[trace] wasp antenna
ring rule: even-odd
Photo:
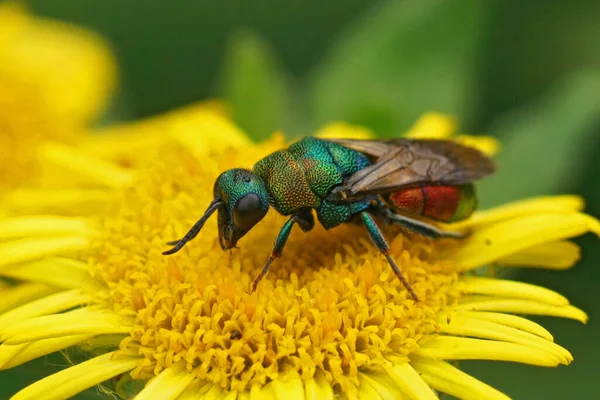
[[[209,218],[218,208],[223,202],[219,199],[214,199],[210,204],[204,214],[181,239],[174,241],[167,242],[168,245],[174,245],[174,247],[162,253],[164,255],[168,255],[173,254],[177,252],[184,247],[186,243],[194,239],[198,234],[206,222]]]

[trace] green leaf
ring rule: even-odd
[[[286,80],[268,44],[256,34],[250,31],[243,31],[233,36],[226,53],[225,61],[220,79],[219,95],[231,106],[234,120],[252,139],[259,140],[267,138],[276,130],[284,129],[289,108],[288,91]]]
[[[491,206],[524,197],[557,193],[581,178],[586,161],[593,155],[599,134],[600,110],[600,69],[586,69],[573,73],[550,89],[544,96],[530,105],[513,112],[494,123],[489,131],[503,137],[503,148],[497,159],[499,170],[495,175],[482,181],[479,186],[480,196],[484,205]]]
[[[313,121],[318,125],[334,120],[343,120],[353,123],[366,125],[386,136],[397,135],[410,126],[423,112],[436,111],[453,114],[462,119],[468,118],[474,107],[474,72],[479,40],[482,36],[480,29],[487,19],[486,2],[474,0],[430,0],[426,1],[405,1],[389,2],[364,18],[344,34],[312,78],[309,87],[308,99],[312,112]]]

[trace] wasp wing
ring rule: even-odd
[[[335,200],[354,199],[370,195],[386,193],[417,186],[430,185],[456,185],[465,184],[493,173],[495,169],[493,162],[479,151],[473,148],[464,146],[452,141],[442,140],[408,139],[401,138],[383,141],[332,139],[337,143],[365,154],[372,159],[373,164],[357,172],[351,176],[332,194]]]

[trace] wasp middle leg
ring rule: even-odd
[[[372,240],[379,250],[386,258],[398,279],[400,280],[411,296],[416,302],[420,302],[414,290],[408,281],[404,276],[394,260],[389,253],[389,246],[385,238],[373,219],[367,212],[364,211],[359,214]]]

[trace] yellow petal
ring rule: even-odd
[[[453,135],[457,128],[457,120],[450,116],[439,113],[426,113],[420,117],[405,135],[407,137],[421,139],[441,139],[449,137]]]
[[[14,264],[22,263],[38,259],[49,256],[58,255],[84,249],[89,246],[89,239],[81,236],[66,236],[68,237],[50,238],[36,238],[0,243],[0,253],[2,256],[0,259],[0,270]]]
[[[51,164],[62,168],[89,182],[114,188],[120,188],[129,185],[133,180],[133,173],[113,164],[97,159],[85,154],[79,149],[75,149],[65,145],[57,143],[45,143],[40,150],[40,156]]]
[[[46,339],[14,345],[0,344],[0,369],[9,369],[27,362],[52,353],[84,342],[92,338],[94,335],[75,335],[56,338]]]
[[[552,342],[554,340],[553,336],[542,326],[528,319],[519,316],[508,314],[488,312],[478,311],[461,311],[460,315],[470,318],[479,319],[494,322],[506,326],[518,329],[522,331],[528,332],[541,337]],[[452,318],[453,312],[449,315],[446,315],[446,318]]]
[[[29,22],[29,16],[27,13],[23,3],[15,1],[7,1],[0,3],[0,46],[6,46],[11,41],[21,32],[26,28]]]
[[[467,336],[485,339],[510,342],[524,345],[541,349],[549,352],[560,358],[561,363],[565,364],[569,364],[573,359],[570,353],[565,349],[550,341],[543,339],[536,335],[489,321],[466,317],[461,315],[452,315],[451,318],[442,317],[438,318],[438,324],[442,333],[460,336]]]
[[[578,236],[590,231],[600,234],[600,223],[594,218],[588,215],[580,213],[563,214],[541,214],[524,216],[504,221],[490,226],[486,226],[475,229],[462,245],[456,247],[448,253],[441,256],[455,260],[463,270],[467,270],[483,266],[528,248],[539,245],[545,242],[550,242]]]
[[[411,361],[411,365],[419,372],[422,379],[435,389],[442,392],[461,399],[468,400],[478,400],[482,399],[499,400],[507,400],[509,397],[490,386],[478,380],[446,362],[429,358],[415,356]]]
[[[230,147],[240,149],[251,144],[249,138],[242,132],[230,121],[216,114],[204,112],[192,115],[188,118],[175,121],[171,127],[173,135],[198,159],[202,160],[216,150],[221,152]]]
[[[544,315],[574,319],[583,323],[587,322],[588,317],[583,311],[571,305],[565,306],[558,306],[541,303],[529,300],[515,299],[499,299],[477,298],[472,300],[466,299],[463,300],[454,308],[458,310],[481,311],[489,311],[509,313],[536,315]]]
[[[124,358],[118,357],[116,352],[104,354],[49,376],[36,382],[17,393],[11,400],[28,400],[32,399],[61,400],[71,397],[87,389],[103,382],[113,377],[131,370],[136,367],[138,360],[130,358]]]
[[[105,189],[47,189],[25,188],[11,191],[4,198],[2,202],[3,206],[8,210],[17,210],[21,214],[35,214],[43,212],[61,215],[70,215],[83,216],[92,214],[96,215],[105,211],[116,198],[116,193]]]
[[[85,219],[81,218],[69,217],[47,216],[39,215],[41,216],[29,216],[17,217],[0,220],[0,240],[10,238],[14,238],[30,236],[62,236],[69,235],[88,236],[94,232]]]
[[[452,224],[453,229],[459,229],[484,226],[509,219],[522,217],[535,214],[572,213],[576,211],[582,211],[585,205],[583,200],[580,196],[570,195],[564,195],[560,196],[549,196],[532,198],[513,202],[486,210],[477,211],[473,216],[463,222]]]
[[[222,148],[221,140],[240,146],[249,145],[251,141],[223,114],[222,110],[215,109],[214,102],[201,101],[155,116],[132,122],[114,124],[95,130],[92,137],[88,138],[83,146],[86,153],[105,159],[115,161],[133,161],[138,160],[140,156],[146,159],[160,152],[164,145],[171,142],[175,136],[182,134],[181,138],[184,143],[189,143],[193,148],[202,147],[206,150],[198,150],[208,153],[210,148],[214,146],[218,148]],[[214,129],[223,129],[215,132]],[[217,137],[217,132],[222,136]],[[184,134],[189,131],[189,135]]]
[[[254,384],[250,391],[250,400],[274,400],[275,396],[272,390],[272,385],[268,384],[269,385],[264,386],[260,384]]]
[[[472,359],[487,360],[510,361],[534,365],[551,367],[556,366],[560,363],[559,358],[553,354],[544,350],[514,343],[502,342],[491,340],[486,340],[445,336],[440,336],[427,341],[417,350],[416,354],[426,357],[445,360],[465,360]]]
[[[306,400],[334,400],[334,394],[331,386],[326,380],[321,377],[315,377],[305,381],[305,386]]]
[[[481,136],[459,135],[454,140],[463,145],[469,147],[476,148],[487,156],[491,157],[495,155],[499,152],[500,148],[500,142],[496,138],[489,136]]]
[[[249,392],[241,392],[237,394],[237,399],[240,400],[250,400],[250,396]]]
[[[180,363],[167,368],[158,375],[149,381],[143,390],[139,394],[135,396],[135,400],[150,400],[154,399],[159,400],[172,400],[177,398],[193,380],[194,376],[186,370],[184,364]]]
[[[198,102],[197,105],[202,107],[202,111],[210,112],[228,119],[232,121],[232,117],[233,111],[231,105],[224,101],[216,98],[206,99]]]
[[[55,108],[61,115],[78,122],[87,122],[98,117],[105,107],[109,96],[114,90],[116,78],[116,68],[114,59],[106,43],[96,35],[86,30],[65,23],[27,16],[21,10],[19,15],[13,10],[13,20],[20,24],[18,29],[11,29],[10,40],[3,41],[0,57],[4,69],[12,68],[18,76],[36,87],[40,92],[45,102]],[[2,22],[7,18],[7,6],[2,6]],[[2,31],[6,29],[2,23]]]
[[[33,301],[15,308],[5,313],[0,315],[0,327],[7,326],[12,323],[43,315],[53,314],[59,312],[87,303],[91,300],[90,296],[78,290],[70,290],[53,294]]]
[[[217,385],[213,385],[211,389],[202,396],[200,398],[203,400],[220,400],[224,397],[223,394],[223,389]]]
[[[196,379],[191,382],[188,386],[177,398],[177,400],[198,400],[203,398],[204,394],[208,392],[214,385],[213,383],[204,381],[205,380],[200,380]]]
[[[82,262],[65,258],[55,257],[51,257],[36,261],[12,266],[7,269],[0,272],[0,275],[16,279],[42,283],[53,286],[57,288],[71,289],[84,287],[89,281],[90,277],[87,264]]]
[[[387,399],[380,395],[380,394],[368,381],[364,379],[359,379],[358,393],[357,395],[358,399],[365,399],[374,400]]]
[[[90,311],[83,308],[77,310],[62,314],[42,316],[14,323],[9,326],[4,326],[0,327],[0,340],[4,340],[5,344],[18,344],[35,340],[64,336],[83,334],[91,334],[95,335],[106,334],[129,333],[131,326],[123,325],[117,315],[109,313],[104,313],[96,311]]]
[[[521,282],[493,278],[469,276],[465,276],[460,279],[461,287],[465,293],[489,295],[494,296],[512,298],[527,299],[558,306],[568,305],[569,301],[563,296],[558,293],[546,288]]]
[[[0,289],[0,314],[15,307],[55,292],[59,289],[40,283],[23,283],[13,286]]]
[[[236,400],[237,397],[238,399],[238,393],[235,391],[228,391],[223,398],[223,400]],[[240,398],[241,400],[241,397]]]
[[[498,260],[496,264],[500,266],[509,267],[535,267],[547,269],[562,270],[572,267],[580,258],[580,248],[575,243],[568,241],[552,241],[554,242],[544,243],[531,247]]]
[[[361,140],[369,139],[373,139],[375,136],[371,130],[361,126],[353,125],[343,122],[333,122],[335,123],[330,123],[324,126],[317,131],[314,136],[325,139],[363,139]]]
[[[291,372],[284,376],[281,376],[271,382],[271,384],[275,399],[280,400],[304,400],[304,389],[302,381],[296,373]]]
[[[172,141],[172,136],[166,134],[161,129],[164,124],[153,125],[145,121],[141,122],[130,122],[123,124],[112,124],[94,131],[81,146],[85,153],[105,160],[117,163],[125,163],[127,167],[135,167],[136,163],[131,162],[142,158],[149,159],[153,157],[170,141]]]
[[[358,376],[360,381],[360,385],[367,384],[371,386],[383,399],[401,399],[406,397],[406,395],[397,384],[387,373],[368,370],[364,372],[359,372]]]
[[[393,380],[410,398],[424,400],[429,399],[434,400],[438,399],[436,395],[426,383],[422,380],[417,371],[408,363],[403,363],[390,366],[385,366],[384,368],[387,373]]]

